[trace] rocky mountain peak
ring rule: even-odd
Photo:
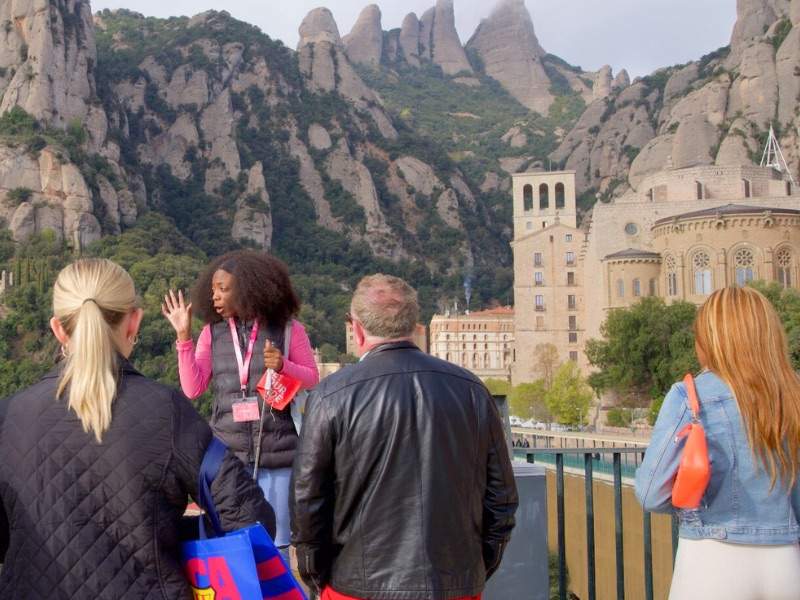
[[[381,22],[381,11],[377,5],[373,4],[364,8],[350,33],[342,39],[348,56],[354,63],[375,67],[380,64],[383,51],[383,34]]]
[[[302,22],[299,28],[300,40],[298,46],[300,48],[309,44],[320,42],[327,42],[337,45],[341,45],[341,38],[339,32],[338,27],[331,11],[327,8],[322,7],[314,9],[308,13]]]
[[[613,90],[621,90],[626,88],[630,86],[631,82],[630,77],[626,69],[622,69],[613,80],[612,87]]]
[[[402,23],[399,39],[400,48],[406,61],[413,66],[419,66],[420,62],[420,22],[416,14],[412,12],[405,17]]]
[[[299,60],[300,70],[307,79],[312,90],[327,92],[335,91],[350,102],[357,108],[370,114],[378,129],[384,137],[394,139],[398,136],[397,132],[382,107],[382,101],[363,81],[355,70],[347,54],[331,11],[326,8],[316,8],[309,13],[300,25]],[[360,45],[350,37],[351,48],[357,49]],[[378,29],[380,32],[380,12],[378,11]],[[375,11],[367,11],[368,16]]]
[[[545,54],[536,37],[532,19],[523,0],[500,0],[488,18],[483,20],[468,43],[466,48],[474,49],[482,59],[486,73],[498,81],[522,104],[545,115],[553,99],[550,89],[551,83],[542,63],[542,58]]]
[[[426,33],[427,28],[424,23],[430,20],[432,15],[432,26],[430,32],[430,38],[423,39],[423,43],[432,50],[431,57],[434,63],[439,65],[446,75],[453,75],[463,72],[472,73],[472,69],[466,55],[455,26],[455,18],[453,0],[438,0],[432,14],[429,10],[423,18],[423,33]]]
[[[593,88],[593,101],[605,98],[611,93],[613,80],[613,73],[610,65],[605,65],[596,72]]]
[[[753,40],[762,37],[767,31],[771,25],[781,18],[789,15],[790,0],[737,0],[737,20],[731,38],[731,55],[728,61],[732,63],[739,61],[746,46]]]
[[[84,120],[89,113],[89,107],[95,92],[93,69],[97,59],[92,15],[88,0],[63,0],[57,3],[40,0],[18,0],[0,2],[0,23],[4,24],[3,39],[0,49],[0,115],[17,105],[44,123],[62,127],[73,119]]]

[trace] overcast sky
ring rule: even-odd
[[[735,0],[525,0],[532,15],[537,36],[545,50],[587,70],[593,70],[610,63],[615,72],[625,67],[632,76],[645,75],[660,67],[693,60],[728,43],[736,15]],[[299,24],[310,9],[325,5],[333,12],[342,35],[349,32],[360,11],[371,0],[173,0],[91,0],[93,10],[127,8],[151,16],[193,15],[212,8],[227,10],[235,17],[258,26],[266,33],[293,48],[297,45]],[[491,10],[495,0],[455,0],[456,24],[463,43],[467,41],[479,23]],[[419,17],[436,0],[376,0],[383,13],[383,30],[399,28],[405,15],[413,10]]]

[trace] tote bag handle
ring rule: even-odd
[[[207,448],[202,461],[198,479],[198,503],[204,510],[212,526],[213,531],[211,536],[206,533],[205,519],[201,516],[199,520],[199,527],[200,539],[207,539],[211,537],[220,537],[224,535],[219,516],[214,503],[210,488],[220,469],[227,447],[224,443],[213,435]]]

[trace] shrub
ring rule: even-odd
[[[792,23],[789,19],[785,18],[778,23],[775,29],[774,35],[772,36],[771,41],[773,46],[776,51],[780,48],[789,33],[792,29]]]
[[[6,194],[6,200],[16,207],[23,203],[28,201],[31,197],[33,193],[31,189],[23,187],[18,187],[11,190]]]
[[[630,426],[632,422],[632,413],[630,409],[623,408],[614,408],[608,411],[606,420],[608,425],[614,427],[620,427],[625,428]]]

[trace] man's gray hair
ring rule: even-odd
[[[411,337],[418,323],[420,311],[416,291],[402,278],[381,274],[364,277],[358,284],[351,303],[352,316],[360,322],[370,336],[386,339],[393,339]]]

